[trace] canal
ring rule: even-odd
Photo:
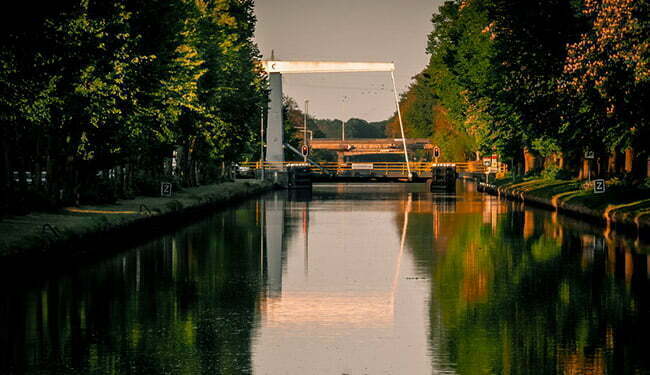
[[[30,282],[3,283],[0,304],[0,374],[351,374],[617,373],[650,373],[650,359],[646,346],[650,333],[650,270],[649,245],[570,218],[477,193],[473,184],[458,184],[457,194],[427,193],[422,185],[392,184],[315,185],[313,193],[274,192],[223,211],[140,246]]]

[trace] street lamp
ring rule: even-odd
[[[304,122],[303,142],[303,146],[308,146],[307,137],[307,133],[308,109],[309,100],[305,100]],[[304,160],[306,163],[307,159],[307,154],[305,154],[304,156]]]
[[[264,139],[264,117],[265,109],[266,111],[265,105],[260,105],[260,155],[260,159],[259,163],[261,168],[261,177],[262,181],[265,177],[264,164],[264,146],[265,148]]]
[[[342,120],[341,118],[342,124],[342,140],[345,140],[345,123],[344,119],[345,115],[345,103],[351,98],[348,96],[343,96],[342,101]]]

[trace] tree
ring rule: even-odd
[[[177,147],[181,145],[180,176],[183,184],[192,185],[213,179],[228,169],[225,164],[258,148],[257,129],[266,100],[266,79],[259,65],[259,53],[252,39],[254,30],[253,2],[249,0],[176,0],[165,2],[154,0],[122,0],[113,2],[66,0],[17,12],[18,25],[3,33],[0,56],[0,87],[5,94],[0,100],[0,113],[3,159],[0,176],[3,210],[11,202],[18,207],[29,194],[46,194],[48,199],[63,204],[75,203],[79,199],[114,198],[115,194],[126,196],[139,192],[154,192],[161,179],[174,178],[168,161]],[[28,185],[27,173],[38,176],[43,168],[47,169],[46,192],[40,185],[40,177]]]
[[[610,150],[634,149],[644,157],[648,151],[649,124],[650,119],[648,106],[640,103],[647,103],[650,98],[650,7],[646,2],[626,0],[586,0],[582,9],[582,14],[590,27],[580,35],[579,40],[569,44],[567,56],[564,62],[564,73],[560,85],[560,90],[576,96],[575,100],[578,114],[589,113],[588,122],[583,120],[585,116],[574,116],[574,120],[570,125],[571,131],[586,135],[592,144],[600,142],[606,143],[601,147]],[[645,168],[635,168],[637,174],[643,174]],[[644,167],[645,163],[635,163],[640,166]]]

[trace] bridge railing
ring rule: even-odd
[[[406,162],[320,162],[319,165],[331,173],[336,174],[343,174],[356,171],[371,171],[375,174],[379,174],[384,173],[393,175],[400,174],[407,176],[408,172]],[[457,172],[462,173],[506,173],[507,167],[504,163],[499,163],[498,167],[487,167],[480,161],[469,161],[467,162],[445,163],[419,162],[409,162],[410,172],[420,175],[424,175],[430,172],[433,166],[451,166],[455,167]],[[308,166],[313,174],[323,174],[325,172],[317,167],[301,162],[279,162],[267,161],[261,162],[241,162],[240,166],[258,170],[284,170],[290,166]]]

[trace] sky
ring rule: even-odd
[[[443,0],[255,0],[257,23],[255,39],[264,59],[270,59],[272,50],[276,60],[358,61],[363,62],[394,62],[396,67],[395,75],[398,94],[406,91],[412,77],[421,71],[429,61],[426,52],[427,36],[432,31],[431,16]],[[309,114],[318,118],[361,118],[370,121],[379,121],[387,119],[396,111],[390,73],[367,73],[292,74],[283,76],[283,93],[294,98],[300,108],[304,110],[304,101],[309,99]]]

